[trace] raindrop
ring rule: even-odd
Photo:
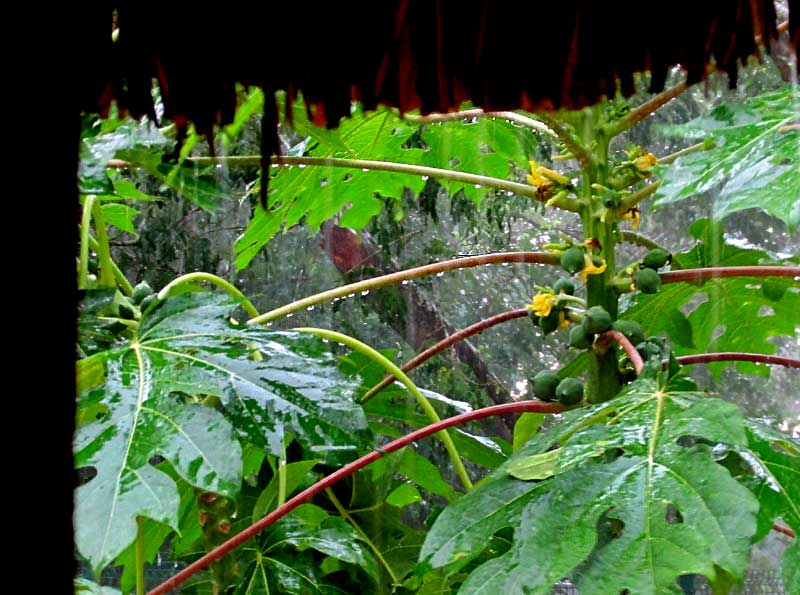
[[[267,322],[266,325],[268,327],[272,326],[273,323],[271,322]]]
[[[421,178],[423,181],[427,181],[429,178],[430,177],[426,175],[422,175]]]
[[[365,290],[361,292],[361,296],[367,296],[370,292],[369,290]]]
[[[306,307],[307,312],[308,311],[313,311],[315,308],[315,306],[313,305]]]
[[[304,169],[306,166],[306,164],[300,164],[297,166],[301,169]]]
[[[355,293],[351,293],[346,296],[348,299],[354,297],[355,295]]]
[[[322,341],[324,343],[330,343],[330,340],[326,338],[323,338]]]
[[[438,272],[436,275],[436,277],[440,277],[444,276],[444,272]]]
[[[409,284],[409,280],[403,280],[400,284],[404,286]]]
[[[292,317],[293,315],[293,313],[289,313],[285,316],[288,318]]]
[[[367,172],[370,170],[367,168],[362,168],[362,172]]]
[[[480,184],[476,184],[473,186],[477,189],[481,188],[481,185]]]

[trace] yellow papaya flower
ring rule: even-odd
[[[655,155],[649,152],[648,152],[633,160],[633,164],[636,168],[638,170],[643,172],[647,171],[655,165],[657,164],[657,159]]]
[[[567,319],[563,311],[559,311],[559,321],[558,325],[557,330],[562,330],[566,328],[570,325],[571,321]]]
[[[545,317],[549,315],[553,307],[557,301],[557,299],[555,295],[551,293],[538,293],[533,298],[532,303],[527,305],[526,307],[534,312],[534,314],[540,317]]]
[[[637,207],[633,207],[625,212],[622,216],[622,220],[631,220],[631,226],[633,229],[637,229],[639,225],[640,221],[640,211]]]
[[[585,256],[585,267],[580,273],[581,280],[586,283],[589,275],[601,274],[605,271],[607,266],[605,261],[599,266],[595,265],[591,257],[587,253]]]
[[[552,186],[552,182],[548,180],[540,173],[538,164],[534,161],[528,161],[532,172],[526,178],[529,184],[537,187],[545,187]]]

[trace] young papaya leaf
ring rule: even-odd
[[[571,574],[582,593],[599,594],[626,590],[632,593],[678,593],[676,579],[685,573],[700,574],[721,585],[721,578],[741,580],[749,559],[751,540],[755,533],[758,501],[716,461],[710,445],[722,442],[734,448],[746,448],[747,440],[742,416],[730,404],[693,393],[668,390],[651,379],[642,379],[629,386],[619,397],[568,417],[567,429],[558,429],[546,439],[537,436],[484,483],[440,514],[429,534],[420,557],[422,569],[452,565],[457,570],[462,548],[441,547],[442,536],[465,536],[489,519],[470,515],[486,504],[489,512],[498,508],[497,497],[485,498],[481,494],[503,494],[533,490],[511,517],[516,530],[511,551],[477,568],[461,589],[467,593],[549,593],[558,579]],[[555,436],[562,450],[557,462],[562,471],[541,482],[518,481],[505,473],[521,458],[529,456],[534,446],[542,453]]]
[[[668,134],[694,139],[704,139],[713,144],[713,149],[689,154],[677,159],[673,164],[660,168],[664,180],[653,199],[658,208],[706,191],[715,191],[713,202],[713,217],[717,220],[737,211],[756,208],[782,220],[791,232],[800,225],[800,131],[797,127],[800,101],[796,86],[787,85],[779,89],[749,98],[742,103],[729,103],[718,106],[708,114],[695,119],[683,125],[665,129]]]
[[[305,449],[334,464],[352,459],[369,440],[365,416],[351,399],[347,383],[319,341],[289,333],[275,333],[233,325],[228,318],[236,303],[228,296],[209,293],[189,293],[169,298],[143,317],[136,337],[130,344],[101,352],[89,360],[95,368],[98,358],[105,367],[104,381],[79,396],[79,410],[100,405],[106,408],[98,421],[81,425],[75,440],[76,466],[94,468],[96,475],[77,489],[76,538],[79,550],[98,571],[130,544],[136,533],[136,516],[145,517],[177,529],[178,493],[174,480],[148,463],[155,454],[167,459],[181,478],[199,489],[234,497],[240,488],[243,461],[237,435],[277,456],[289,431]],[[221,405],[225,414],[202,402]]]
[[[623,313],[623,318],[640,322],[646,336],[665,333],[671,337],[678,355],[721,351],[740,351],[773,354],[776,348],[769,338],[780,336],[794,336],[797,328],[797,313],[800,309],[800,282],[789,277],[772,278],[766,281],[759,278],[730,277],[706,280],[703,284],[675,283],[663,286],[655,295],[636,294],[636,303]],[[692,225],[692,232],[699,241],[695,247],[686,252],[673,255],[672,270],[721,266],[742,266],[764,264],[778,264],[766,252],[741,248],[725,242],[721,226],[703,219]],[[739,371],[767,375],[770,368],[748,362],[740,362],[735,365]],[[691,343],[674,323],[676,318],[685,319],[691,326]],[[718,377],[726,363],[709,364],[709,369]],[[685,315],[687,308],[693,308]]]

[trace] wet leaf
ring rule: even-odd
[[[169,298],[143,318],[138,334],[130,344],[105,351],[78,363],[78,378],[86,377],[81,368],[91,365],[95,378],[90,389],[79,396],[79,410],[103,406],[105,413],[98,421],[82,425],[75,437],[75,458],[77,467],[93,467],[97,474],[77,490],[76,539],[80,551],[98,571],[127,547],[136,535],[136,516],[146,517],[177,530],[179,495],[174,481],[149,463],[154,454],[166,458],[181,478],[197,488],[233,497],[238,493],[242,476],[242,456],[237,436],[278,455],[288,432],[305,448],[333,464],[354,458],[369,438],[363,413],[351,398],[349,388],[320,341],[287,333],[270,333],[261,329],[234,327],[228,320],[235,303],[227,296],[209,293],[189,293]],[[220,399],[224,413],[198,402],[210,395]],[[104,383],[97,384],[97,361],[104,365]],[[250,357],[255,349],[264,356],[258,359]]]
[[[778,336],[795,336],[797,327],[797,313],[800,309],[800,283],[789,277],[774,277],[769,280],[771,290],[781,290],[768,296],[762,292],[762,278],[732,277],[706,280],[703,284],[676,283],[665,285],[654,295],[637,294],[635,304],[623,313],[623,317],[639,322],[647,336],[664,333],[672,338],[678,355],[722,351],[737,351],[775,354],[776,346],[768,339]],[[673,255],[672,270],[721,266],[742,266],[764,264],[781,264],[762,251],[741,248],[725,242],[722,227],[699,219],[691,229],[700,242],[691,250]],[[769,366],[758,366],[749,362],[738,362],[735,367],[742,372],[768,374]],[[718,377],[726,363],[709,364],[710,370]],[[684,319],[691,327],[691,342],[684,326],[676,324],[676,319]],[[794,264],[791,259],[784,262]]]
[[[135,217],[139,214],[139,211],[129,206],[117,203],[106,203],[101,206],[104,217],[107,223],[129,233],[135,233],[135,227],[133,221]]]
[[[439,515],[423,546],[420,569],[446,567],[451,571],[458,569],[488,537],[503,524],[516,527],[511,551],[478,567],[465,582],[461,593],[549,593],[555,582],[570,574],[582,593],[677,593],[676,578],[685,573],[703,574],[715,581],[724,572],[739,580],[746,569],[759,506],[752,494],[714,460],[710,445],[722,442],[740,448],[747,444],[743,418],[731,404],[694,394],[661,389],[654,380],[644,379],[633,383],[622,395],[606,403],[566,414],[563,426],[536,436],[486,481]],[[556,475],[541,482],[518,481],[506,474],[535,453],[547,453],[553,442],[561,446]],[[512,512],[500,523],[492,523],[491,516],[504,509]],[[503,506],[511,494],[522,494],[515,507]],[[477,538],[464,548],[453,545],[467,536]]]
[[[668,134],[711,141],[716,145],[713,149],[683,156],[663,169],[663,182],[654,198],[655,206],[668,205],[703,192],[713,191],[713,216],[717,220],[740,210],[756,208],[782,220],[790,230],[796,229],[800,223],[800,130],[789,125],[797,124],[800,101],[795,87],[787,85],[780,89],[749,98],[742,103],[720,105],[709,114],[695,119],[683,125],[667,129]]]

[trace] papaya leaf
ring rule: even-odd
[[[760,503],[756,541],[767,535],[776,520],[781,519],[796,531],[800,533],[800,442],[762,425],[751,422],[747,430],[748,441],[747,450],[742,452],[746,463],[751,467],[753,475],[744,482],[750,487]]]
[[[478,567],[465,582],[461,593],[549,593],[557,580],[570,575],[583,593],[680,593],[675,580],[683,574],[702,574],[718,584],[729,578],[740,581],[747,566],[759,503],[715,458],[711,446],[722,442],[733,448],[747,448],[745,421],[733,405],[692,392],[677,392],[661,386],[653,379],[639,379],[611,401],[565,415],[564,425],[535,437],[487,480],[439,515],[422,549],[420,571],[444,566],[453,573],[502,524],[491,520],[501,510],[512,511],[502,522],[516,527],[511,551]],[[520,459],[547,452],[555,443],[561,448],[556,475],[539,482],[520,481],[508,475]],[[478,537],[464,548],[452,545],[465,536]],[[513,494],[524,495],[513,508],[503,505]]]
[[[263,556],[270,557],[284,553],[312,549],[341,561],[360,567],[373,579],[378,579],[378,567],[375,559],[360,535],[342,518],[330,516],[326,511],[312,504],[304,504],[276,523],[267,534],[261,550]]]
[[[513,166],[527,170],[527,160],[537,152],[538,140],[529,130],[502,119],[481,118],[472,123],[451,122],[419,126],[400,117],[396,111],[386,108],[364,113],[358,109],[334,131],[319,128],[310,124],[300,102],[293,104],[294,130],[308,137],[301,145],[301,155],[373,160],[434,167],[507,179],[511,176]],[[258,207],[247,229],[235,246],[237,268],[242,269],[275,234],[304,220],[314,231],[326,220],[342,211],[340,225],[355,229],[364,228],[383,208],[381,197],[399,200],[406,188],[418,195],[426,183],[423,177],[391,172],[317,166],[272,167],[267,211]],[[460,182],[440,181],[451,194],[461,191],[474,202],[479,202],[490,189]]]
[[[248,227],[235,246],[237,268],[243,269],[261,248],[282,228],[288,228],[304,220],[314,230],[349,204],[344,214],[346,225],[359,230],[381,209],[376,195],[399,199],[405,187],[419,193],[425,181],[418,177],[397,173],[317,166],[294,166],[290,167],[275,167],[270,180],[267,210],[258,207]],[[357,112],[349,119],[343,121],[337,130],[317,134],[314,127],[307,127],[305,131],[314,133],[306,154],[315,157],[336,157],[412,163],[419,163],[423,150],[405,147],[406,142],[416,129],[394,111],[384,108],[369,113]]]
[[[675,283],[663,286],[655,295],[636,294],[636,303],[623,312],[624,318],[639,322],[647,336],[664,333],[672,337],[677,355],[721,351],[740,351],[773,354],[776,348],[769,338],[779,336],[794,336],[797,328],[797,313],[800,309],[800,283],[788,277],[767,279],[740,277],[708,279],[703,284]],[[741,248],[725,242],[722,227],[705,219],[695,222],[691,231],[700,242],[689,251],[673,255],[672,269],[682,269],[721,266],[741,266],[780,263],[763,251]],[[770,368],[747,362],[738,362],[735,367],[742,372],[768,375]],[[686,320],[691,326],[691,343],[675,322],[677,318]],[[726,364],[722,362],[709,365],[709,369],[718,377]]]
[[[104,367],[104,378],[79,396],[79,412],[89,407],[99,412],[99,420],[82,425],[74,438],[76,467],[91,467],[97,473],[77,489],[76,538],[79,550],[98,572],[134,540],[138,515],[177,529],[179,496],[175,481],[149,462],[157,455],[169,461],[178,475],[194,487],[232,497],[238,493],[242,477],[242,454],[237,436],[277,456],[289,431],[304,448],[333,464],[353,458],[368,441],[365,416],[351,398],[346,383],[321,342],[289,333],[275,333],[233,325],[228,318],[236,303],[223,294],[189,293],[169,298],[143,317],[136,337],[130,344],[105,351],[78,363],[78,378],[84,365],[91,365],[96,375],[99,360]],[[225,414],[201,402],[215,396]]]
[[[789,125],[797,124],[800,105],[796,86],[786,85],[780,89],[749,98],[744,103],[731,103],[720,105],[709,113],[682,125],[666,129],[667,134],[714,142],[714,148],[680,157],[673,164],[661,168],[663,181],[654,198],[654,203],[658,208],[703,192],[714,191],[712,216],[717,220],[737,211],[756,208],[782,220],[791,232],[800,225],[800,130]]]

